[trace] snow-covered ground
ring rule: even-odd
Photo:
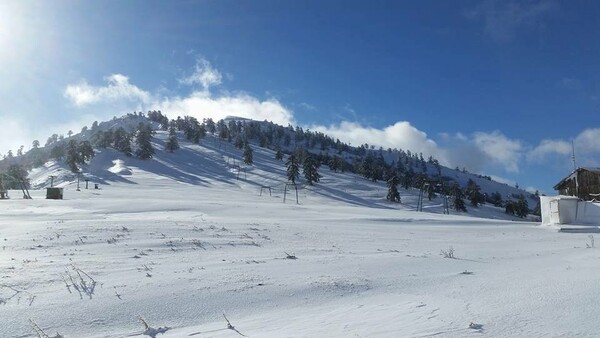
[[[384,200],[386,188],[350,174],[336,174],[323,167],[321,183],[299,189],[299,205],[292,194],[283,204],[284,166],[267,150],[255,149],[255,166],[238,169],[240,152],[209,140],[202,146],[185,144],[174,155],[158,151],[156,161],[146,162],[121,156],[112,150],[103,150],[89,167],[89,178],[101,188],[77,191],[73,179],[56,162],[31,174],[34,183],[42,184],[50,174],[58,174],[57,183],[65,188],[65,200],[45,200],[43,190],[32,190],[33,200],[21,200],[19,192],[11,191],[12,199],[0,201],[0,337],[36,337],[31,319],[51,337],[58,332],[65,337],[101,337],[148,336],[165,330],[156,337],[321,337],[447,337],[480,336],[501,337],[596,336],[600,297],[600,249],[594,247],[590,233],[559,233],[530,222],[515,221],[494,207],[469,208],[469,214],[443,215],[440,198],[425,202],[425,212],[415,212],[417,192],[401,190],[403,205],[392,205]],[[147,330],[140,317],[151,327]]]

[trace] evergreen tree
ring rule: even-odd
[[[499,192],[495,191],[497,192],[492,193],[489,199],[489,200],[493,205],[497,207],[501,207],[503,205],[503,201],[502,196]]]
[[[41,143],[37,140],[34,140],[32,144],[32,148],[35,149],[39,148],[40,144]]]
[[[220,120],[217,122],[217,126],[218,134],[220,139],[225,140],[228,138],[229,133],[228,128],[224,120]]]
[[[66,151],[64,143],[59,143],[51,149],[50,154],[50,158],[58,160],[63,159],[61,158],[65,156],[65,151]]]
[[[252,165],[253,163],[253,151],[249,144],[247,142],[244,147],[243,155],[244,161],[244,163],[248,165]]]
[[[0,173],[0,180],[5,189],[19,189],[23,188],[22,183],[24,183],[26,188],[29,188],[28,171],[22,165],[18,164],[11,164],[7,169],[5,174]]]
[[[243,139],[239,136],[237,136],[234,142],[234,147],[238,149],[242,149],[244,147],[244,143]]]
[[[172,153],[176,150],[180,148],[178,143],[175,126],[171,125],[169,128],[169,136],[167,141],[165,145],[165,150]]]
[[[464,197],[463,192],[459,185],[455,183],[452,187],[451,190],[453,197],[453,201],[452,206],[456,211],[460,211],[465,212],[467,211],[464,200],[463,199]]]
[[[301,164],[304,162],[305,158],[308,154],[305,150],[305,149],[301,147],[297,147],[295,151],[296,159],[300,165]]]
[[[120,127],[113,133],[113,139],[114,149],[123,153],[128,157],[132,156],[131,139],[129,134],[124,128]]]
[[[281,148],[278,143],[276,146],[276,150],[275,159],[280,161],[283,160],[283,153]]]
[[[331,159],[329,163],[329,168],[335,172],[339,171],[343,172],[344,170],[344,165],[345,161],[339,156],[338,155],[334,155]]]
[[[284,146],[288,147],[290,145],[291,141],[291,137],[288,132],[284,136]]]
[[[529,210],[528,203],[524,195],[521,194],[515,205],[515,213],[518,217],[523,218],[524,218],[529,214]]]
[[[216,127],[215,122],[211,119],[213,118],[209,118],[204,120],[204,125],[206,126],[206,130],[212,134],[214,134],[216,131]]]
[[[516,209],[516,204],[514,201],[510,200],[507,200],[505,204],[505,213],[511,215],[515,215]]]
[[[401,179],[401,185],[404,189],[408,190],[411,186],[413,183],[413,179],[414,181],[415,174],[412,168],[409,169],[409,170],[405,172]]]
[[[56,134],[52,134],[48,139],[45,145],[45,146],[49,146],[54,144],[58,142],[58,135]]]
[[[151,159],[155,152],[151,142],[152,137],[154,133],[150,125],[145,125],[142,123],[139,124],[137,133],[136,138],[136,146],[137,144],[136,156],[141,159]]]
[[[397,187],[399,183],[400,185],[400,180],[398,176],[394,174],[387,180],[388,192],[386,199],[392,202],[396,202],[400,204],[401,200]]]
[[[471,179],[469,179],[467,184],[466,193],[468,199],[469,199],[472,206],[477,207],[478,205],[483,203],[483,196],[480,191],[480,187]]]
[[[303,164],[303,169],[304,175],[309,185],[313,185],[314,182],[319,182],[319,181],[321,177],[319,173],[318,174],[319,165],[318,161],[315,160],[313,156],[309,154],[306,157]]]
[[[299,165],[296,156],[293,154],[288,157],[288,159],[285,164],[286,164],[287,168],[287,177],[290,182],[295,183],[295,180],[298,178],[299,174]]]
[[[79,172],[79,167],[77,166],[84,164],[95,156],[94,151],[91,145],[88,141],[84,141],[79,143],[76,140],[72,139],[67,143],[65,162],[73,173]]]
[[[97,147],[104,148],[110,147],[114,140],[113,135],[113,131],[110,129],[106,131],[99,131],[94,135],[93,140],[94,143]]]
[[[90,161],[95,155],[95,153],[91,144],[89,141],[81,141],[78,146],[79,154],[79,158],[84,162]]]

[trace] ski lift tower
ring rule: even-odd
[[[424,182],[420,190],[418,198],[417,209],[416,211],[421,212],[423,211],[423,201],[425,192],[429,190],[430,185],[428,182]]]
[[[4,187],[2,182],[2,178],[0,176],[0,199],[9,199],[8,192]]]

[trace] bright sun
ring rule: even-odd
[[[23,14],[25,13],[24,2],[12,1],[0,1],[0,61],[18,61],[19,56],[26,41],[21,41],[25,39],[23,20]]]

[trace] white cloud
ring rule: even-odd
[[[475,173],[481,173],[492,169],[501,168],[505,171],[511,173],[519,172],[519,165],[523,155],[524,147],[519,140],[510,139],[497,130],[492,132],[476,132],[470,135],[466,135],[460,132],[453,135],[443,133],[439,135],[439,141],[441,156],[440,162],[450,167],[464,167],[469,171]],[[447,162],[442,162],[442,159]]]
[[[222,80],[222,76],[220,72],[214,68],[212,66],[206,59],[201,58],[197,58],[196,63],[194,67],[194,72],[190,75],[179,80],[179,82],[188,85],[201,85],[204,91],[208,91],[210,88],[212,86],[221,84]]]
[[[83,106],[108,101],[118,101],[122,100],[140,102],[144,103],[150,100],[151,95],[147,92],[130,83],[127,76],[120,74],[113,74],[104,78],[107,84],[106,86],[93,86],[88,84],[85,80],[75,85],[68,85],[64,92],[64,96],[77,106]]]
[[[242,93],[230,95],[214,96],[209,93],[202,91],[197,91],[185,97],[165,97],[155,102],[154,106],[158,109],[164,112],[173,118],[179,115],[189,115],[200,119],[205,118],[211,118],[216,120],[231,116],[242,117],[261,121],[265,120],[284,125],[295,123],[292,111],[287,108],[277,100],[273,98],[267,99],[262,101],[257,98],[247,94]]]
[[[567,156],[572,154],[573,149],[573,145],[570,141],[558,139],[545,139],[540,142],[540,144],[530,151],[527,158],[531,161],[545,161],[549,156],[556,155]],[[596,154],[600,153],[600,128],[591,128],[583,131],[573,140],[576,155],[581,154],[585,155],[592,154]]]
[[[460,168],[465,168],[471,172],[478,173],[483,171],[489,161],[486,154],[479,149],[470,138],[460,132],[453,135],[443,133],[439,135],[439,144],[443,147],[441,152],[444,156],[438,157],[440,163],[451,168],[459,167]]]
[[[293,111],[274,98],[262,99],[243,92],[234,93],[222,92],[218,96],[210,92],[210,86],[219,83],[220,73],[205,60],[200,59],[196,65],[194,74],[186,79],[188,84],[202,84],[202,89],[196,90],[185,96],[175,96],[152,94],[129,82],[128,77],[118,74],[107,77],[107,86],[91,86],[84,82],[78,85],[69,85],[65,91],[65,96],[78,107],[96,106],[112,114],[119,111],[133,111],[143,109],[159,109],[171,118],[186,115],[194,116],[199,119],[210,118],[217,120],[230,116],[236,116],[260,121],[265,120],[282,125],[297,125]],[[422,131],[406,121],[399,121],[391,125],[380,128],[369,127],[356,122],[344,121],[336,125],[310,125],[306,128],[321,132],[356,146],[366,143],[379,147],[403,149],[437,158],[441,164],[451,167],[458,166],[467,168],[470,172],[480,172],[492,163],[500,165],[510,172],[517,172],[521,148],[520,142],[508,139],[499,132],[485,133],[480,132],[469,136],[458,133],[453,136],[441,135],[439,144]],[[102,116],[96,112],[92,115]]]
[[[202,90],[196,90],[186,96],[162,96],[150,93],[129,82],[129,78],[121,74],[114,74],[105,78],[106,86],[93,86],[84,81],[78,84],[68,85],[63,94],[70,102],[79,107],[99,106],[109,114],[119,112],[152,109],[159,109],[173,118],[179,115],[190,115],[201,119],[206,118],[220,119],[230,115],[259,120],[266,120],[285,125],[289,123],[294,123],[293,113],[276,99],[272,98],[262,100],[244,93],[214,95],[208,91],[210,87],[220,83],[221,75],[209,62],[203,59],[197,59],[193,74],[179,81],[191,85],[198,84],[202,85]]]
[[[523,147],[520,141],[510,139],[497,130],[490,133],[480,132],[474,133],[473,138],[475,145],[493,161],[502,166],[509,172],[519,172],[519,163],[522,155]]]
[[[532,161],[537,161],[544,160],[545,157],[550,154],[554,154],[567,155],[571,153],[572,149],[571,143],[561,140],[552,140],[546,139],[541,141],[539,145],[529,152],[528,159]]]
[[[594,128],[592,129],[586,129],[576,137],[575,142],[576,151],[582,151],[588,153],[600,153],[600,128]]]
[[[308,128],[312,130],[322,132],[333,137],[349,143],[355,146],[366,143],[372,144],[378,146],[403,149],[418,153],[421,152],[427,155],[439,155],[439,150],[437,145],[434,140],[429,139],[426,133],[419,130],[406,121],[401,121],[381,129],[363,126],[357,123],[344,121],[339,124],[327,126],[313,125]]]
[[[159,109],[171,118],[186,115],[194,116],[199,119],[210,118],[216,120],[231,116],[235,116],[257,120],[267,120],[281,125],[296,124],[294,112],[275,98],[261,99],[243,92],[234,93],[222,92],[217,95],[210,92],[210,87],[219,84],[221,80],[220,72],[204,59],[198,59],[193,74],[179,81],[191,85],[197,84],[202,86],[186,96],[170,96],[166,90],[152,94],[132,84],[126,76],[117,73],[108,77],[106,86],[91,86],[85,81],[78,85],[69,85],[65,91],[65,97],[81,109],[95,107],[103,110],[106,115],[121,111],[132,111],[140,109]],[[378,147],[403,149],[437,158],[441,164],[451,167],[459,166],[467,168],[470,172],[480,172],[490,168],[490,164],[500,166],[509,172],[517,172],[522,150],[521,142],[508,138],[498,131],[488,133],[478,132],[468,136],[458,132],[454,135],[442,134],[437,142],[407,121],[402,121],[380,128],[371,127],[355,122],[342,121],[341,123],[327,126],[321,125],[311,125],[305,127],[314,131],[318,131],[356,146],[361,144],[368,143]],[[97,111],[90,114],[97,116],[102,116]]]

